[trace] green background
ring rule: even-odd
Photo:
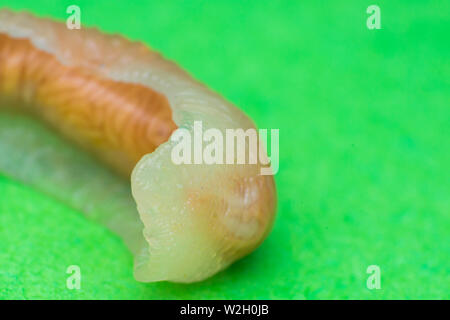
[[[52,298],[75,299],[184,299],[234,298],[239,299],[373,299],[450,298],[449,128],[450,124],[450,1],[375,1],[381,8],[381,30],[368,30],[366,9],[373,1],[179,1],[43,1],[0,0],[0,7],[25,8],[37,14],[65,19],[67,5],[80,5],[83,25],[98,27],[107,32],[119,32],[133,39],[142,40],[172,59],[248,113],[260,128],[280,128],[280,170],[276,177],[279,200],[278,216],[272,233],[259,249],[227,270],[204,282],[188,285],[166,283],[140,284],[132,278],[132,257],[118,237],[65,205],[9,178],[0,177],[0,299]],[[82,290],[66,290],[66,267],[73,264],[80,265],[82,272]],[[368,290],[366,268],[373,263],[381,268],[381,290]]]

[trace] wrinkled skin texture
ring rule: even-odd
[[[117,172],[121,179],[131,179],[132,192],[136,205],[126,198],[117,201],[120,212],[101,204],[116,197],[113,191],[100,201],[95,196],[100,187],[92,185],[93,196],[83,198],[95,207],[95,214],[87,214],[103,223],[121,236],[135,256],[134,278],[143,282],[159,281],[192,282],[208,278],[256,248],[266,237],[273,223],[276,206],[276,193],[273,177],[260,175],[261,164],[247,165],[175,165],[171,160],[171,151],[175,143],[168,139],[177,127],[193,130],[193,121],[202,121],[204,130],[215,127],[220,130],[240,128],[245,129],[254,128],[254,124],[241,111],[195,80],[173,63],[139,43],[132,43],[119,36],[104,35],[95,30],[84,29],[73,32],[60,23],[35,18],[26,14],[1,10],[0,15],[0,91],[2,105],[12,105],[49,125],[63,136],[91,153]],[[22,174],[21,169],[11,166],[9,174],[57,196],[81,209],[87,207],[85,202],[73,199],[70,194],[58,192],[58,187],[48,185],[41,179]]]

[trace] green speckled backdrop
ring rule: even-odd
[[[39,15],[65,19],[67,6],[74,3],[81,7],[83,24],[144,41],[181,65],[248,113],[261,128],[280,128],[280,170],[276,177],[279,200],[278,217],[272,233],[259,249],[227,270],[204,282],[191,285],[163,283],[145,284],[136,282],[132,276],[132,257],[118,237],[64,205],[29,187],[0,175],[0,299],[56,298],[69,299],[203,299],[234,298],[241,299],[450,298],[450,208],[449,204],[450,162],[450,1],[376,1],[381,9],[382,30],[368,30],[366,9],[373,1],[217,1],[103,1],[0,0],[0,7],[26,9]],[[72,264],[80,265],[82,272],[82,290],[66,290],[66,267]],[[381,290],[368,290],[366,268],[373,264],[381,267]]]

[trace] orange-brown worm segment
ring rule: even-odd
[[[0,94],[4,98],[28,107],[29,111],[47,122],[67,136],[94,152],[121,172],[129,176],[133,168],[142,156],[153,151],[159,145],[167,140],[176,127],[172,119],[172,113],[167,100],[163,95],[143,85],[113,81],[85,67],[64,65],[54,56],[35,47],[28,39],[14,38],[5,34],[0,34]]]
[[[169,160],[174,143],[169,139],[178,126],[192,130],[193,120],[203,121],[205,127],[216,128],[223,131],[227,128],[254,128],[254,123],[238,109],[195,80],[173,63],[166,60],[143,44],[131,42],[117,35],[106,35],[94,29],[68,30],[64,24],[23,14],[0,9],[0,107],[19,108],[50,125],[64,136],[94,154],[124,177],[131,177],[132,191],[144,228],[142,234],[145,244],[136,253],[134,276],[140,281],[161,281],[190,282],[202,280],[225,268],[233,262],[255,249],[269,233],[275,216],[276,195],[273,177],[259,175],[261,163],[250,165],[175,165]]]

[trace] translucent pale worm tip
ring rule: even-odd
[[[143,226],[141,243],[132,249],[135,259],[134,275],[137,280],[146,282],[157,281],[192,282],[208,278],[255,249],[269,233],[274,220],[276,209],[276,193],[273,175],[260,175],[261,163],[242,165],[177,165],[170,159],[174,143],[169,138],[176,128],[182,127],[192,131],[193,121],[202,121],[204,128],[216,128],[223,132],[228,128],[254,129],[254,124],[241,111],[195,80],[173,63],[139,43],[131,42],[117,35],[106,35],[94,29],[68,30],[64,23],[34,17],[29,14],[0,10],[0,105],[17,106],[53,127],[64,136],[92,153],[123,176],[131,179],[132,191]],[[131,236],[125,226],[118,232],[125,240]]]

